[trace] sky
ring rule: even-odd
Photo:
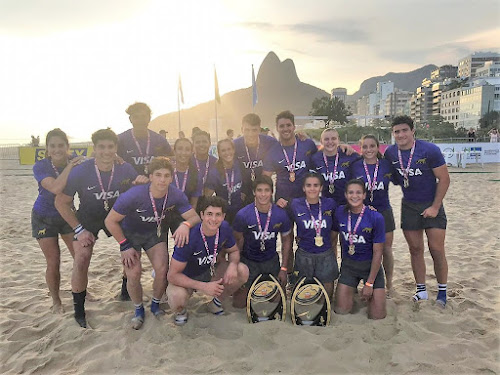
[[[129,0],[0,0],[0,104],[0,143],[27,143],[33,133],[43,138],[50,129],[58,127],[66,131],[72,141],[89,140],[92,131],[109,126],[118,133],[131,127],[124,109],[138,100],[148,103],[155,116],[177,110],[177,87],[180,74],[185,101],[181,108],[188,108],[214,98],[214,65],[217,71],[220,94],[251,86],[251,64],[256,72],[268,52],[274,51],[281,60],[292,58],[300,80],[330,92],[333,87],[345,87],[352,95],[365,79],[390,72],[405,72],[430,64],[457,64],[459,59],[475,51],[500,51],[500,2],[493,0],[388,1],[292,0],[255,0],[246,2],[226,0],[197,1]]]

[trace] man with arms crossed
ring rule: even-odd
[[[231,227],[224,220],[226,207],[226,203],[221,197],[207,197],[200,205],[200,214],[202,222],[194,226],[190,231],[189,242],[184,245],[175,247],[167,277],[169,284],[167,288],[168,303],[175,313],[175,325],[183,325],[187,322],[188,316],[186,309],[186,305],[194,290],[200,291],[214,298],[208,305],[208,310],[215,315],[222,315],[224,311],[221,303],[225,298],[230,296],[248,280],[248,269],[246,265],[240,262],[240,255],[233,236]],[[215,267],[218,253],[224,249],[228,255],[229,263],[224,261]]]
[[[446,297],[448,269],[444,246],[447,221],[445,211],[442,203],[450,183],[449,175],[445,161],[439,148],[434,144],[415,139],[415,131],[413,121],[409,116],[397,116],[392,123],[392,130],[396,143],[386,150],[385,155],[394,169],[395,180],[402,188],[403,196],[401,214],[401,226],[410,250],[411,262],[417,289],[413,297],[414,301],[427,300],[428,296],[425,283],[426,269],[424,257],[424,230],[427,237],[429,249],[434,262],[434,269],[438,283],[437,304],[444,307],[447,301]]]
[[[164,157],[157,157],[152,160],[148,166],[150,184],[133,187],[119,197],[106,219],[105,223],[109,231],[120,245],[121,256],[127,277],[127,288],[135,307],[135,314],[132,320],[132,328],[137,329],[141,328],[145,318],[145,313],[142,301],[142,288],[140,280],[142,271],[141,262],[141,249],[144,249],[155,271],[151,311],[155,317],[164,313],[160,308],[160,300],[165,291],[167,284],[166,278],[168,267],[167,231],[162,231],[162,222],[164,218],[175,210],[183,217],[185,225],[180,225],[173,235],[177,244],[182,245],[187,242],[189,235],[189,228],[201,221],[189,203],[186,196],[172,184],[173,168],[168,159]]]
[[[279,279],[284,288],[287,284],[287,270],[286,265],[290,256],[292,246],[290,237],[291,223],[287,214],[283,209],[272,203],[273,183],[269,176],[261,176],[254,181],[253,190],[255,202],[245,207],[238,212],[233,224],[233,233],[241,253],[241,262],[247,265],[249,269],[249,278],[244,288],[240,289],[235,293],[233,303],[239,307],[245,307],[247,294],[252,283],[260,274],[271,274]],[[281,234],[282,254],[282,266],[280,269],[280,262],[276,247],[278,233]]]
[[[75,313],[75,320],[85,329],[87,325],[84,306],[88,279],[88,270],[94,246],[98,233],[102,229],[110,236],[104,224],[104,220],[120,193],[122,193],[132,184],[146,183],[148,179],[144,176],[139,176],[130,163],[115,164],[118,138],[111,129],[102,129],[95,132],[91,137],[94,145],[95,159],[89,159],[73,169],[70,173],[66,186],[62,193],[57,195],[55,201],[55,206],[63,218],[74,229],[74,248],[75,254],[71,281]],[[80,204],[76,214],[73,209],[73,196],[78,193]]]

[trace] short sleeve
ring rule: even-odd
[[[209,169],[206,182],[205,183],[205,188],[215,191],[218,184],[218,171],[216,167],[212,167],[214,168],[209,168]]]
[[[63,191],[64,194],[73,197],[77,191],[78,190],[79,180],[79,171],[82,169],[78,167],[72,169],[68,177],[66,185]]]
[[[385,241],[385,222],[383,217],[380,213],[376,212],[373,212],[374,220],[374,228],[373,243],[384,243]]]
[[[47,168],[47,164],[45,160],[46,159],[43,159],[35,164],[33,167],[34,179],[35,177],[36,181],[40,183],[44,178],[50,177],[54,178],[54,177],[51,172]]]
[[[125,216],[129,214],[130,212],[129,208],[133,205],[130,204],[133,197],[133,192],[129,190],[129,191],[126,192],[119,195],[116,201],[113,205],[112,209],[118,213]]]
[[[189,259],[189,256],[192,255],[192,249],[190,245],[192,241],[191,242],[191,238],[189,243],[180,248],[176,246],[174,247],[174,251],[172,257],[174,259],[180,262],[187,263]]]
[[[435,144],[430,144],[429,153],[430,160],[429,164],[432,169],[439,167],[445,164],[444,156],[438,146],[434,145]]]
[[[237,213],[233,222],[233,230],[239,232],[243,233],[245,231],[246,227],[245,217],[245,213],[243,210],[239,210]]]

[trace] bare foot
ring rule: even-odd
[[[65,311],[61,303],[57,303],[59,304],[54,304],[50,309],[50,311],[54,314],[63,314]]]

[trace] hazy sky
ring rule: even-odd
[[[283,60],[288,57],[294,60],[299,78],[303,81],[328,91],[335,87],[347,87],[349,95],[354,93],[364,79],[389,72],[409,71],[426,64],[457,64],[459,58],[478,50],[500,51],[500,2],[493,0],[460,1],[455,0],[361,1],[322,0],[232,1],[92,0],[80,1],[58,0],[0,0],[0,103],[0,142],[26,142],[32,133],[44,137],[47,131],[59,126],[75,139],[89,139],[92,131],[109,125],[118,133],[130,127],[125,110],[128,105],[136,101],[148,102],[153,110],[153,116],[177,110],[177,79],[181,73],[186,108],[213,99],[213,66],[216,65],[221,94],[251,85],[251,63],[257,71],[267,53],[272,50]]]

